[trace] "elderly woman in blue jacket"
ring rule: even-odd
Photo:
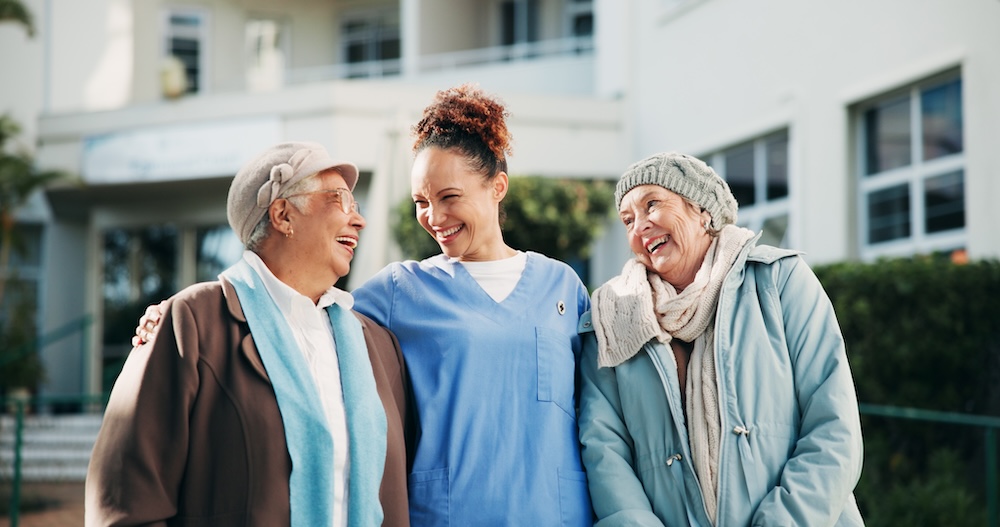
[[[629,167],[616,186],[615,199],[633,254],[621,273],[593,293],[592,312],[579,321],[584,344],[581,368],[580,434],[591,497],[599,525],[863,525],[853,494],[862,466],[862,440],[857,399],[843,340],[831,303],[813,273],[796,252],[757,244],[755,233],[735,225],[738,205],[727,184],[706,163],[685,154],[656,154]]]

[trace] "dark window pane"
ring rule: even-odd
[[[104,235],[104,265],[103,298],[104,305],[103,352],[105,356],[124,356],[130,348],[130,341],[137,321],[148,305],[161,301],[176,292],[177,230],[170,226],[157,226],[140,229],[108,229]]]
[[[180,57],[183,56],[197,56],[199,45],[198,40],[184,37],[173,37],[171,40],[171,53]]]
[[[965,226],[964,183],[964,171],[957,171],[927,179],[924,185],[925,213],[925,230],[929,233],[961,228]]]
[[[740,206],[748,206],[755,204],[754,185],[754,152],[752,142],[725,150],[725,177]]]
[[[590,13],[575,15],[572,20],[572,35],[578,37],[593,35],[593,14]]]
[[[515,1],[504,1],[501,5],[501,45],[511,45],[515,43],[516,32]]]
[[[344,33],[351,33],[367,31],[370,25],[368,20],[351,20],[344,23]]]
[[[526,37],[528,42],[534,42],[538,40],[539,14],[539,4],[538,0],[527,0],[525,9],[527,9],[526,18],[527,27],[526,30],[527,34]]]
[[[216,280],[219,274],[241,258],[243,251],[243,246],[228,224],[203,228],[197,230],[196,278],[197,282]]]
[[[786,197],[788,193],[788,140],[787,133],[780,133],[766,139],[765,144],[767,167],[767,178],[766,199],[769,200]]]
[[[182,37],[174,37],[170,39],[170,53],[183,63],[187,82],[187,93],[193,93],[198,91],[200,43],[197,39]]]
[[[400,41],[398,37],[384,39],[379,43],[378,60],[391,60],[400,58]]]
[[[348,63],[356,63],[368,61],[367,44],[362,42],[363,43],[353,43],[347,46],[346,53],[346,59]]]
[[[865,126],[866,174],[875,174],[888,170],[909,165],[911,161],[910,101],[909,97],[887,102],[869,110],[864,114]]]
[[[923,159],[929,160],[963,151],[961,79],[958,79],[947,84],[924,91],[921,96],[923,135]]]
[[[910,237],[910,198],[908,185],[904,184],[869,193],[868,198],[868,243],[877,243],[902,238]]]

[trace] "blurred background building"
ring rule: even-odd
[[[740,223],[763,233],[764,242],[803,250],[812,264],[943,251],[973,258],[1000,257],[1000,144],[1000,0],[850,0],[820,3],[791,0],[192,0],[23,0],[36,17],[37,35],[31,39],[18,26],[0,26],[0,111],[12,114],[26,129],[20,140],[33,151],[39,168],[64,170],[80,176],[79,184],[62,183],[36,195],[16,213],[19,231],[32,243],[16,265],[20,277],[35,283],[40,336],[79,324],[81,336],[50,343],[40,350],[48,376],[41,391],[51,394],[98,393],[109,388],[143,308],[196,281],[209,280],[240,256],[241,247],[226,223],[225,202],[230,178],[243,163],[268,144],[287,139],[319,141],[336,156],[356,162],[363,174],[356,193],[368,220],[349,281],[355,286],[401,255],[390,234],[390,210],[409,193],[409,129],[437,90],[472,81],[506,101],[515,140],[511,174],[615,180],[629,163],[657,151],[676,150],[702,157],[729,181],[740,202]],[[614,225],[595,244],[586,275],[593,288],[618,272],[629,253],[621,229]]]

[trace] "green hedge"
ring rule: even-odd
[[[1000,417],[1000,262],[988,260],[956,265],[946,257],[924,256],[901,259],[885,259],[872,264],[842,263],[814,268],[833,302],[842,327],[860,402]],[[857,495],[868,525],[982,525],[986,524],[984,429],[967,426],[864,416],[865,464]]]

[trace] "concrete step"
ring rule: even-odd
[[[21,476],[24,481],[81,481],[85,479],[87,466],[102,419],[102,414],[83,414],[79,415],[25,415],[22,434]],[[16,421],[13,416],[0,416],[0,478],[9,480],[13,475]]]

